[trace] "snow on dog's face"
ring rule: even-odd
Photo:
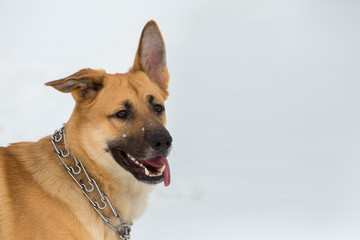
[[[130,174],[138,180],[145,183],[154,184],[164,181],[167,187],[170,183],[170,172],[167,157],[171,148],[172,138],[165,127],[166,120],[164,103],[168,95],[167,89],[169,77],[166,65],[165,46],[160,32],[155,22],[150,21],[143,29],[133,67],[126,74],[108,74],[102,70],[84,69],[66,78],[45,84],[64,92],[71,92],[76,102],[75,110],[65,128],[77,128],[81,135],[72,137],[73,143],[83,147],[90,158],[116,175],[123,175]]]

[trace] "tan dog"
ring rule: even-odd
[[[62,92],[71,93],[76,102],[75,108],[64,129],[36,142],[21,142],[0,148],[0,240],[45,239],[127,239],[128,225],[142,214],[145,208],[148,194],[156,183],[164,182],[167,186],[170,182],[170,172],[166,157],[171,149],[172,138],[165,128],[166,120],[164,109],[164,102],[168,95],[167,89],[169,77],[166,65],[165,46],[159,29],[154,21],[149,21],[143,29],[133,67],[126,74],[108,74],[102,70],[84,69],[66,78],[46,83]]]

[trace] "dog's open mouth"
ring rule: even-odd
[[[169,164],[165,156],[159,156],[152,159],[146,160],[138,160],[129,154],[122,150],[118,148],[111,148],[111,151],[114,158],[123,168],[131,173],[134,177],[140,181],[151,184],[156,184],[164,181],[164,185],[167,186],[169,185],[171,180],[170,177],[170,171]]]

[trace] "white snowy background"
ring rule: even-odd
[[[132,64],[142,28],[149,19],[156,19],[166,41],[168,66],[171,76],[170,97],[167,103],[168,127],[174,138],[174,148],[169,158],[172,174],[172,184],[166,189],[161,183],[152,194],[146,214],[134,224],[132,239],[163,239],[300,240],[360,240],[360,1],[279,0],[197,1],[192,0],[170,1],[96,1],[0,0],[0,145],[18,141],[33,141],[50,134],[69,118],[74,105],[71,96],[44,86],[45,82],[62,78],[86,67],[106,70],[111,73],[125,72]]]

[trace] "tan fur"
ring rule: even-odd
[[[137,180],[117,163],[106,149],[106,141],[133,134],[140,134],[143,127],[151,128],[153,123],[167,124],[165,116],[154,118],[146,105],[148,94],[153,95],[158,102],[163,103],[167,97],[168,75],[166,65],[156,64],[156,78],[151,77],[145,68],[141,66],[140,60],[147,62],[137,52],[134,65],[128,73],[122,74],[108,74],[102,70],[84,69],[67,78],[51,82],[46,84],[64,92],[71,92],[76,102],[75,108],[65,128],[67,140],[67,146],[73,155],[83,162],[91,176],[96,180],[102,190],[112,203],[119,211],[127,222],[131,222],[142,214],[145,210],[148,193],[152,190],[153,186],[141,182]],[[14,240],[31,239],[84,239],[88,240],[109,239],[117,239],[111,229],[106,226],[102,220],[95,212],[76,184],[72,180],[59,160],[50,141],[50,135],[36,142],[25,142],[15,143],[0,149],[0,239]],[[107,117],[117,111],[123,103],[127,99],[131,100],[139,116],[129,129],[122,121]],[[161,35],[155,22],[150,21],[145,27],[143,32],[148,30],[157,31],[162,40]],[[101,84],[101,90],[97,89],[97,84]],[[148,41],[142,36],[141,41]]]

